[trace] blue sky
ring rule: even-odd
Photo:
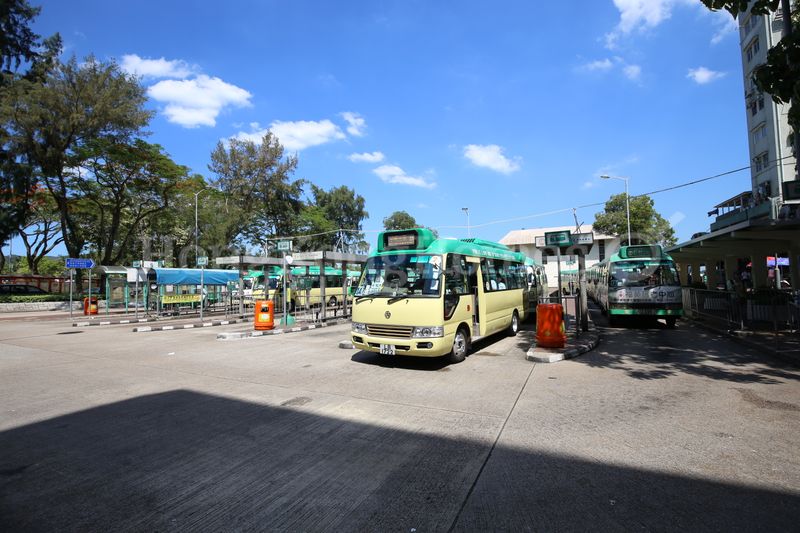
[[[749,160],[738,35],[729,15],[709,13],[697,0],[594,0],[545,2],[409,1],[267,1],[127,2],[46,0],[34,30],[43,35],[61,32],[67,54],[117,60],[125,69],[141,75],[157,115],[151,124],[152,137],[177,161],[210,178],[209,154],[219,140],[274,131],[288,149],[299,152],[299,176],[326,188],[346,184],[365,197],[370,216],[363,228],[378,231],[384,217],[396,210],[407,210],[422,224],[438,228],[443,236],[467,236],[464,206],[469,208],[473,236],[496,240],[512,229],[573,224],[571,207],[600,202],[624,189],[622,181],[598,179],[601,174],[630,177],[630,194],[643,193],[746,166]],[[680,241],[708,228],[707,211],[720,201],[749,188],[749,173],[744,172],[654,196],[657,209],[673,223]],[[579,221],[591,224],[599,207],[578,210]],[[570,210],[547,216],[538,215],[562,209]]]

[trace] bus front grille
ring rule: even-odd
[[[400,338],[410,338],[412,334],[413,326],[378,325],[376,324],[367,324],[367,330],[370,336]]]

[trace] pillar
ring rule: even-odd
[[[790,279],[794,292],[800,290],[800,248],[789,248],[789,261],[790,263],[789,267]]]
[[[757,289],[766,287],[768,283],[767,275],[766,254],[762,252],[753,252],[751,255],[751,268],[753,288]]]
[[[725,276],[726,284],[726,291],[728,288],[728,284],[727,280],[731,280],[734,288],[731,290],[735,290],[735,286],[738,282],[737,277],[737,272],[738,264],[737,257],[732,255],[726,255],[724,259]]]

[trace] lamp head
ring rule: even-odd
[[[602,179],[611,179],[611,176],[607,175],[600,175],[599,177]]]

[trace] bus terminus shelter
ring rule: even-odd
[[[323,302],[327,301],[325,295],[326,281],[324,273],[326,266],[340,264],[342,271],[346,273],[348,265],[357,265],[362,266],[366,263],[367,255],[362,255],[328,251],[316,251],[314,252],[299,252],[292,255],[293,259],[290,267],[308,267],[315,266],[319,267],[321,297]],[[285,266],[283,258],[252,256],[246,255],[219,257],[215,259],[215,264],[222,267],[233,266],[238,267],[239,279],[239,296],[240,314],[244,315],[244,275],[249,268],[255,266]],[[321,305],[321,318],[325,319],[326,310],[325,305]],[[347,298],[344,297],[344,314],[347,315]],[[342,275],[343,283],[346,283],[347,277]],[[343,287],[343,294],[346,295],[347,287]]]

